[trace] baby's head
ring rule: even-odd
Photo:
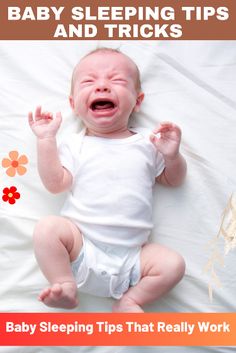
[[[129,57],[117,50],[106,48],[101,48],[93,51],[81,59],[73,71],[70,98],[70,104],[76,115],[80,117],[88,128],[93,128],[107,130],[118,129],[128,125],[128,121],[130,116],[133,111],[138,111],[144,97],[144,95],[141,90],[140,77],[139,71],[137,66]]]
[[[98,48],[90,52],[81,59],[77,64],[74,69],[72,74],[71,85],[71,90],[70,95],[72,95],[74,90],[74,86],[76,78],[76,74],[77,70],[78,69],[81,62],[88,57],[94,55],[94,62],[96,66],[96,54],[105,55],[113,54],[114,55],[123,56],[127,61],[127,65],[128,63],[133,67],[130,73],[134,75],[133,78],[137,91],[139,92],[141,91],[141,87],[140,72],[138,67],[133,60],[123,53],[117,49],[102,47],[103,48]]]

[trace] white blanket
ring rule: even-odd
[[[236,41],[219,42],[215,41],[177,41],[143,42],[139,41],[103,42],[70,41],[66,42],[28,41],[0,42],[0,161],[8,157],[9,151],[16,151],[21,155],[26,155],[29,161],[26,174],[11,177],[6,174],[7,167],[0,166],[0,176],[1,194],[5,187],[16,186],[21,196],[13,205],[0,199],[0,279],[0,310],[11,312],[45,312],[51,310],[37,301],[37,294],[47,283],[36,263],[32,248],[32,234],[34,226],[38,219],[44,215],[57,214],[63,202],[64,195],[50,195],[44,188],[38,176],[36,165],[36,142],[27,122],[27,113],[41,103],[45,110],[61,111],[64,119],[59,135],[59,140],[69,132],[78,130],[79,126],[78,121],[71,112],[68,100],[71,73],[74,66],[82,56],[98,46],[106,46],[118,48],[134,59],[140,68],[145,100],[140,114],[135,116],[134,123],[153,129],[160,121],[167,120],[175,122],[183,129],[182,151],[188,162],[188,176],[184,186],[174,189],[157,186],[155,192],[154,219],[155,225],[151,240],[167,245],[180,252],[184,257],[187,265],[185,277],[172,291],[161,300],[146,307],[145,311],[196,312],[235,312],[236,274],[235,249],[230,250],[225,259],[225,266],[215,265],[215,272],[221,284],[220,289],[213,285],[213,301],[209,299],[208,284],[212,277],[209,272],[204,274],[203,270],[213,251],[207,245],[218,233],[224,209],[232,193],[236,190]],[[140,352],[233,352],[234,348],[154,347],[13,347],[1,347],[0,352],[36,353],[69,352],[123,353]],[[80,294],[80,308],[74,311],[110,312],[113,300]],[[217,245],[220,253],[224,253],[224,240],[222,236]],[[213,279],[217,285],[217,278]]]

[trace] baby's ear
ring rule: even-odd
[[[72,95],[70,95],[69,98],[70,105],[72,109],[73,111],[74,109],[74,100]]]
[[[140,109],[140,107],[144,98],[144,93],[142,92],[140,92],[137,97],[136,102],[136,104],[134,108],[134,112],[138,112]]]

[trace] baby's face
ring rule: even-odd
[[[143,98],[143,94],[137,90],[137,80],[138,76],[137,69],[132,60],[120,53],[106,52],[98,52],[90,55],[81,60],[74,73],[73,92],[70,98],[71,105],[76,115],[82,119],[88,129],[99,132],[113,132],[122,129],[127,128],[128,122],[130,115],[134,110],[138,110]]]

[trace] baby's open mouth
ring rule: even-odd
[[[97,100],[93,102],[92,102],[91,106],[90,106],[93,111],[107,110],[111,110],[115,108],[115,104],[110,100],[105,99],[103,100]]]

